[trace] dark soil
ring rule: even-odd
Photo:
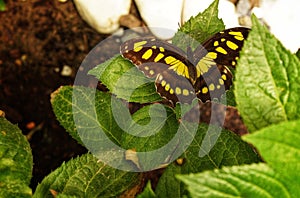
[[[0,13],[0,110],[4,111],[7,119],[13,123],[17,124],[28,138],[32,149],[34,162],[33,175],[31,186],[34,190],[39,182],[48,174],[61,165],[63,161],[67,161],[71,158],[83,153],[87,152],[85,148],[81,147],[58,123],[52,110],[50,99],[50,94],[62,85],[72,85],[78,70],[83,76],[91,68],[105,60],[118,51],[118,45],[114,45],[116,41],[113,38],[100,48],[102,56],[97,56],[98,49],[94,49],[95,57],[92,61],[81,64],[88,53],[101,41],[107,38],[110,35],[102,35],[98,33],[85,23],[79,16],[72,1],[61,3],[57,0],[50,1],[38,0],[29,0],[25,1],[19,0],[11,1],[6,1],[6,11]],[[239,116],[235,109],[229,109],[225,124],[226,128],[235,129],[237,133],[243,134],[246,130]],[[72,74],[68,76],[61,76],[61,69],[66,65],[72,68]],[[98,82],[92,77],[81,83],[87,85],[94,84]]]
[[[84,58],[95,45],[108,36],[99,34],[87,25],[79,16],[71,0],[64,3],[57,1],[32,0],[24,1],[18,1],[6,1],[6,12],[0,12],[0,18],[1,22],[0,29],[0,109],[4,111],[7,119],[19,126],[25,135],[33,135],[29,141],[33,152],[34,166],[31,186],[34,190],[38,182],[41,182],[45,175],[60,166],[62,162],[87,151],[78,144],[68,134],[57,122],[52,110],[50,102],[50,94],[62,85],[69,85],[73,84],[76,73]],[[72,74],[69,76],[62,76],[61,71],[65,64],[72,68]],[[103,61],[103,57],[99,57],[93,65],[89,65],[90,68]],[[81,72],[85,73],[89,68],[81,68]],[[92,78],[87,84],[94,82]]]

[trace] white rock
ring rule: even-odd
[[[141,15],[141,16],[154,35],[161,39],[168,39],[172,38],[179,27],[179,24],[181,20],[181,15],[183,3],[184,0],[135,0],[135,2]]]
[[[131,0],[74,0],[74,2],[79,13],[84,20],[91,26],[98,31],[98,32],[107,34],[112,33],[118,29],[119,27],[119,19],[121,15],[125,15],[129,13],[130,6],[131,4]]]
[[[249,11],[251,10],[252,6],[250,3],[252,2],[249,2],[254,0],[238,0],[237,4],[236,5],[236,12],[237,12],[239,16],[244,17],[248,15],[249,15]]]
[[[251,11],[254,15],[255,14],[256,17],[260,19],[263,18],[264,14],[262,8],[258,7],[254,7]]]
[[[203,12],[213,1],[214,0],[201,0],[203,1],[195,0],[185,0],[182,13],[183,13],[182,17],[184,22],[188,20],[192,16],[196,16],[199,12]]]
[[[218,17],[222,19],[225,25],[226,29],[240,26],[238,20],[238,14],[237,16],[235,5],[231,2],[227,0],[220,0],[219,5],[219,12]]]
[[[261,10],[263,18],[270,27],[270,31],[282,42],[285,47],[289,49],[293,52],[296,52],[300,46],[299,26],[300,14],[300,0],[291,0],[287,1],[283,0],[262,0],[261,5]]]
[[[230,2],[227,0],[220,0],[219,3],[219,7],[218,5],[219,12],[218,17],[222,19],[227,29],[228,28],[240,26],[238,22],[238,16],[236,13],[234,4]],[[187,21],[191,16],[196,16],[199,12],[203,12],[213,1],[214,0],[185,0],[185,2],[183,10],[183,21]]]

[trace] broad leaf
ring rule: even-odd
[[[201,13],[199,13],[196,17],[192,17],[186,22],[182,25],[172,40],[175,45],[179,47],[185,51],[188,47],[192,47],[190,48],[194,49],[201,43],[202,43],[214,34],[221,31],[225,29],[224,23],[223,23],[222,19],[218,19],[218,8],[219,0],[215,0],[208,8]]]
[[[130,102],[134,102],[145,103],[159,101],[162,99],[156,92],[154,84],[154,80],[148,78],[141,72],[129,61],[125,59],[120,56],[116,56],[111,59],[105,63],[101,64],[89,71],[89,74],[93,75],[105,85],[107,86],[109,90],[119,98],[125,99]]]
[[[175,162],[168,167],[160,179],[155,193],[160,197],[180,197],[187,194],[183,185],[173,176],[180,174],[195,173],[222,167],[225,166],[237,165],[253,163],[259,161],[258,156],[247,143],[241,140],[238,136],[231,132],[226,130],[222,130],[218,127],[214,126],[208,126],[204,124],[200,124],[195,138],[186,151],[182,154],[183,164],[179,164]]]
[[[268,197],[292,197],[293,193],[289,191],[288,187],[286,185],[278,175],[270,168],[265,164],[256,164],[240,166],[226,167],[219,170],[217,169],[213,171],[207,171],[202,173],[186,175],[177,175],[177,178],[182,181],[186,184],[191,197],[209,197],[213,198],[218,197]]]
[[[60,123],[71,135],[75,139],[83,145],[82,139],[84,139],[85,145],[88,138],[93,139],[93,138],[97,139],[98,135],[97,135],[101,130],[107,134],[115,143],[120,144],[120,138],[123,132],[118,126],[114,119],[114,115],[112,112],[112,105],[122,105],[121,102],[111,97],[110,94],[93,90],[93,89],[82,87],[75,87],[65,86],[60,88],[51,95],[51,101],[55,115]]]
[[[254,131],[274,123],[299,118],[300,105],[300,75],[298,75],[300,71],[300,61],[296,56],[286,49],[283,46],[274,36],[270,34],[266,27],[262,26],[256,17],[253,15],[252,20],[253,26],[241,52],[236,71],[235,82],[235,94],[238,108],[241,115],[249,130],[250,131]]]
[[[163,164],[169,161],[166,161],[177,147],[180,138],[183,142],[182,135],[181,131],[178,130],[179,126],[174,111],[171,109],[158,104],[154,104],[143,108],[136,112],[133,116],[134,121],[128,129],[128,133],[124,133],[122,141],[123,147],[129,149],[134,149],[137,153],[137,157],[139,161],[138,168],[141,170],[151,170],[157,168]],[[184,132],[188,133],[185,129]]]
[[[29,143],[24,136],[21,131],[17,126],[12,124],[3,117],[0,116],[0,197],[31,197],[32,192],[29,186],[32,173],[33,164],[33,160]]]
[[[299,184],[300,178],[300,134],[299,130],[300,126],[300,120],[295,121],[283,122],[279,124],[270,126],[262,129],[250,135],[245,136],[242,138],[253,144],[259,151],[264,160],[277,172],[288,178],[295,181],[294,185]]]
[[[2,0],[0,0],[0,11],[5,11],[6,10],[6,6],[4,1]]]
[[[50,198],[54,197],[52,196],[51,191],[57,194],[62,197],[115,197],[121,194],[139,182],[139,175],[136,173],[128,172],[115,169],[101,162],[90,154],[85,154],[85,155],[78,157],[67,162],[50,174],[38,185],[33,197],[39,198],[41,197]]]
[[[156,196],[153,190],[152,189],[151,184],[152,183],[148,182],[142,193],[137,196],[137,198],[155,198]]]
[[[71,136],[79,143],[83,145],[84,145],[81,140],[81,139],[76,130],[75,122],[74,121],[72,111],[72,98],[73,88],[69,86],[62,86],[51,94],[51,100],[52,108],[54,112],[57,119],[60,123]]]
[[[121,140],[123,135],[128,129],[131,123],[131,117],[126,106],[120,100],[113,97],[110,94],[102,92],[90,88],[74,86],[76,87],[65,86],[57,90],[52,96],[51,100],[55,114],[58,120],[63,126],[72,136],[74,138],[102,161],[116,168],[124,170],[131,170],[135,167],[131,167],[125,159],[124,156],[126,150],[121,147],[122,143]]]

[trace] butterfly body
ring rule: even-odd
[[[121,45],[120,49],[122,56],[129,60],[149,78],[154,78],[157,92],[163,97],[169,100],[175,104],[176,102],[189,103],[197,96],[203,102],[213,98],[219,98],[225,91],[229,89],[232,83],[232,75],[227,66],[234,67],[244,40],[248,36],[249,29],[245,28],[232,28],[216,34],[201,45],[193,52],[191,58],[181,49],[164,41],[151,38],[142,38],[132,39],[127,41]]]

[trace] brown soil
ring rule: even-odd
[[[57,122],[52,110],[50,102],[50,94],[61,85],[72,85],[76,73],[84,58],[93,47],[99,42],[107,37],[107,35],[101,35],[88,26],[79,16],[71,0],[61,4],[58,0],[50,1],[36,0],[20,1],[6,1],[6,12],[0,12],[1,25],[0,26],[0,109],[4,111],[7,119],[19,126],[25,135],[31,134],[30,144],[33,152],[34,164],[33,177],[31,185],[33,190],[43,177],[66,161],[75,156],[86,151],[83,147],[79,146]],[[64,65],[71,66],[73,73],[69,76],[62,76],[61,71]],[[86,72],[87,68],[84,68],[82,72]],[[36,131],[33,135],[29,132]],[[99,63],[102,57],[99,57]]]

